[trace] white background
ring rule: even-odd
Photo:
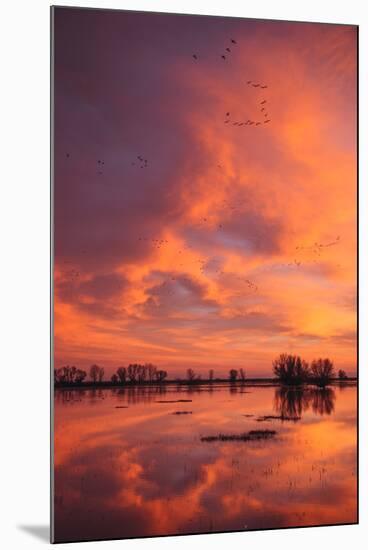
[[[49,515],[49,210],[50,203],[49,182],[49,2],[42,0],[9,0],[2,3],[0,15],[0,141],[0,279],[0,420],[0,545],[8,550],[43,546],[47,543]],[[360,526],[299,529],[263,532],[90,543],[84,543],[82,548],[101,547],[117,548],[123,544],[125,549],[189,548],[193,550],[227,546],[237,549],[245,546],[288,550],[333,547],[339,549],[366,547],[368,538],[368,475],[367,393],[368,383],[367,348],[367,224],[367,175],[368,17],[366,0],[257,0],[253,2],[230,0],[164,0],[87,1],[75,2],[67,0],[61,4],[161,11],[360,24],[360,316]]]

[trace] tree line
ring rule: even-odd
[[[298,355],[281,354],[278,358],[273,361],[273,374],[282,385],[295,386],[310,383],[323,387],[329,385],[336,376],[334,366],[331,360],[327,358],[321,358],[313,360],[310,365]],[[88,374],[90,383],[95,384],[110,383],[114,385],[158,383],[164,382],[167,378],[168,374],[166,370],[160,369],[150,363],[143,364],[136,363],[118,367],[109,380],[105,380],[105,368],[95,364],[90,366]],[[54,379],[55,385],[78,385],[87,382],[87,371],[68,365],[54,370]],[[197,384],[205,382],[223,381],[223,378],[215,378],[215,373],[213,369],[208,370],[208,378],[202,379],[201,375],[195,372],[193,368],[187,368],[185,383],[190,384]],[[231,368],[228,374],[228,380],[232,383],[246,381],[246,373],[243,368],[237,369]],[[342,381],[348,378],[345,371],[340,369],[337,377]],[[180,378],[175,380],[179,382],[184,382]]]
[[[334,366],[332,361],[328,358],[321,358],[315,359],[309,364],[299,356],[295,355],[281,354],[278,358],[273,361],[273,372],[275,376],[282,384],[292,386],[299,386],[307,383],[311,383],[321,387],[325,387],[330,384],[336,377]],[[338,378],[342,381],[347,379],[348,377],[345,371],[341,369],[338,372]]]
[[[130,364],[126,367],[120,366],[111,377],[110,381],[114,384],[122,384],[131,383],[131,384],[148,382],[153,383],[159,383],[164,381],[167,377],[167,371],[158,368],[151,364]],[[54,370],[54,380],[56,385],[81,384],[86,381],[87,375],[87,371],[68,365]],[[104,380],[105,374],[105,368],[93,363],[89,369],[89,379],[94,384],[109,382]]]

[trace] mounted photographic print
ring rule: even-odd
[[[357,523],[357,26],[61,7],[52,9],[52,225],[53,233],[52,498],[52,542],[64,542],[258,530]]]

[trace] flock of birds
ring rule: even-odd
[[[148,160],[144,158],[140,155],[137,156],[137,161],[133,161],[131,164],[132,166],[136,166],[136,165],[141,168],[147,168],[148,166]]]
[[[297,246],[296,249],[297,252],[306,251],[310,251],[314,254],[320,256],[323,250],[323,249],[331,247],[336,245],[340,243],[340,236],[337,236],[334,241],[325,244],[316,242],[312,245],[304,246]]]
[[[271,121],[268,114],[266,106],[267,100],[263,99],[259,104],[259,110],[264,119],[258,120],[248,119],[244,121],[230,120],[230,112],[227,112],[225,117],[224,124],[231,124],[234,126],[255,126],[255,127],[270,123]],[[268,89],[268,85],[263,83],[250,80],[246,81],[246,85],[258,89],[263,90]],[[232,53],[232,49],[228,46],[227,46],[222,54],[219,56],[225,61],[229,59]],[[191,55],[196,63],[200,60],[200,56],[196,53]],[[233,37],[230,41],[232,47],[237,46],[237,41]]]
[[[139,168],[147,168],[148,166],[148,159],[144,158],[140,155],[137,155],[136,160],[135,160],[131,162],[131,166],[136,166]],[[104,160],[99,159],[96,161],[97,167],[97,173],[98,175],[102,175],[104,174],[104,170],[105,162]],[[69,159],[70,157],[70,152],[66,152],[66,158]]]
[[[257,104],[259,115],[256,119],[237,120],[231,116],[230,110],[225,113],[224,124],[240,127],[245,126],[252,126],[257,127],[271,123],[271,118],[269,117],[268,100],[261,97]],[[339,244],[340,240],[340,235],[335,240],[325,244],[316,242],[311,245],[300,245],[295,248],[296,255],[308,251],[315,255],[320,256],[323,250],[329,247]],[[226,273],[221,267],[214,267],[210,265],[211,260],[210,258],[194,260],[200,274],[214,274],[219,276],[230,275],[230,273]],[[209,217],[203,216],[195,226],[198,227],[207,227],[212,230],[222,231],[226,222],[222,222],[215,221]],[[170,243],[167,239],[143,236],[138,236],[138,241],[149,243],[158,251]],[[225,46],[224,50],[219,56],[224,61],[228,61],[232,55],[237,46],[237,41],[233,38],[231,38],[228,45]],[[231,213],[240,209],[245,201],[241,201],[234,204],[227,200],[222,200],[222,209]],[[141,169],[148,168],[148,159],[143,157],[140,153],[135,159],[131,161],[131,165]],[[244,282],[248,289],[252,292],[258,292],[258,287],[256,283],[245,277],[235,275],[236,278]],[[302,264],[300,256],[287,263],[273,264],[274,267],[287,267],[299,268]],[[266,90],[269,86],[263,82],[248,80],[244,84],[253,89]],[[177,267],[184,267],[184,263],[179,258],[186,250],[194,247],[188,244],[176,251],[178,255]],[[75,282],[79,277],[81,273],[74,269],[66,271],[68,280]],[[174,291],[168,287],[171,281],[175,281],[177,277],[171,275],[169,279],[164,281],[160,287],[166,290],[170,295]],[[101,159],[97,159],[97,172],[99,176],[104,174],[105,161]],[[193,53],[192,57],[195,62],[200,62],[201,56],[197,53]],[[67,152],[65,157],[70,158],[70,153]],[[222,170],[222,166],[218,163],[217,167]]]
[[[267,100],[263,99],[259,104],[259,108],[261,116],[263,115],[264,119],[262,120],[256,120],[248,119],[245,121],[233,121],[230,117],[230,112],[227,112],[225,116],[224,124],[231,124],[234,126],[253,126],[251,125],[259,126],[263,124],[268,124],[271,120],[267,111],[266,103],[267,105]]]

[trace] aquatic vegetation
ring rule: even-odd
[[[274,430],[252,430],[246,433],[236,434],[220,434],[212,436],[202,436],[200,441],[207,442],[214,442],[219,441],[223,442],[232,441],[243,441],[243,442],[264,440],[271,439],[278,433]]]

